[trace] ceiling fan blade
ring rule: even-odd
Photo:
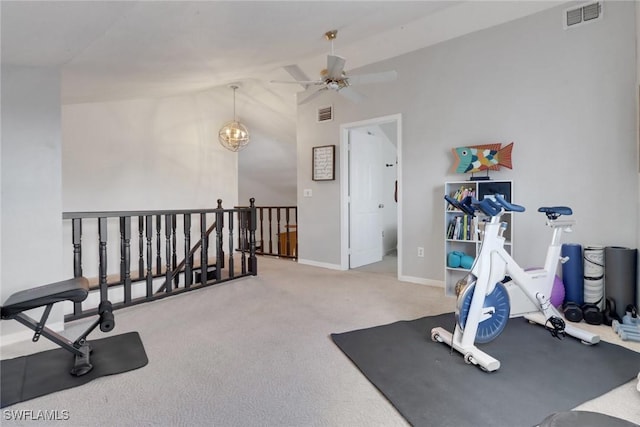
[[[290,81],[274,80],[269,81],[272,83],[289,84],[299,84],[306,88],[310,85],[320,85],[324,84],[324,81],[317,80],[315,81],[310,80],[304,81]]]
[[[328,55],[327,60],[327,78],[334,80],[341,79],[343,75],[343,72],[346,60],[339,56],[332,55]]]
[[[298,101],[298,105],[301,105],[306,103],[319,96],[324,91],[328,90],[328,88],[327,87],[323,87],[312,93],[305,98],[302,99]]]
[[[349,85],[360,85],[365,84],[380,83],[392,81],[397,79],[397,73],[394,69],[394,71],[390,71],[377,73],[357,75],[349,75],[347,78]]]
[[[340,94],[351,101],[355,103],[359,103],[365,99],[365,96],[361,94],[352,88],[348,86],[343,88],[342,88],[337,92]]]
[[[294,65],[288,65],[283,67],[290,75],[306,89],[308,83],[305,83],[311,80],[309,78],[302,70],[298,65],[292,64]]]

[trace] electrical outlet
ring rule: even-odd
[[[417,250],[417,256],[420,257],[424,257],[424,248],[422,247],[418,247]]]

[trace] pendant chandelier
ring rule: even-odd
[[[235,96],[235,92],[239,87],[235,85],[231,85],[230,88],[233,89],[233,120],[225,123],[219,132],[219,140],[220,144],[230,151],[237,152],[245,148],[248,144],[250,140],[250,137],[248,129],[236,119]]]

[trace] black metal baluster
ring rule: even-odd
[[[131,252],[130,244],[131,236],[131,219],[130,215],[125,217],[120,217],[121,250],[121,259],[120,280],[123,285],[124,295],[124,304],[131,302],[131,276],[130,272]]]
[[[100,301],[106,301],[108,298],[107,269],[107,217],[100,217],[98,220],[99,244],[99,279],[100,297]]]
[[[82,250],[81,246],[82,226],[82,218],[73,218],[72,221],[72,238],[74,258],[74,277],[82,277]]]
[[[272,209],[270,208],[268,208],[268,218],[269,238],[269,253],[272,254],[273,254],[272,242]]]
[[[193,274],[192,270],[193,262],[193,258],[190,253],[191,241],[190,237],[191,229],[191,214],[184,214],[184,242],[185,264],[185,288],[189,288],[191,286],[193,279]]]
[[[295,222],[296,226],[296,241],[294,253],[296,260],[299,258],[297,257],[298,251],[298,239],[297,220],[297,207],[293,207],[294,213]]]
[[[138,271],[138,275],[139,279],[143,279],[145,276],[144,251],[144,216],[138,216],[138,242],[139,248]]]
[[[291,256],[292,255],[291,246],[290,235],[291,237],[290,220],[289,209],[284,207],[285,211],[285,252],[287,256]]]
[[[216,223],[216,281],[221,280],[221,272],[224,267],[223,239],[222,235],[224,223],[224,212],[222,206],[222,200],[218,198],[217,202],[218,206],[217,205],[215,216],[216,220],[215,225]]]
[[[172,226],[171,231],[172,229],[172,270],[176,269],[178,264],[177,259],[177,246],[176,229],[177,217],[176,213],[171,215]],[[179,281],[179,272],[176,272],[174,279],[174,287],[178,289]]]
[[[236,211],[238,212],[238,219],[239,227],[237,235],[238,233],[238,242],[237,246],[238,250],[242,251],[244,247],[242,240],[246,237],[242,234],[242,226],[241,228],[242,220],[242,212],[241,208],[237,207],[235,208],[240,210]]]
[[[208,253],[208,240],[206,222],[206,214],[201,212],[200,217],[200,223],[201,239],[202,243],[201,248],[201,262],[200,268],[201,274],[200,279],[201,277],[200,283],[203,285],[207,283]]]
[[[257,268],[256,245],[255,235],[256,227],[256,215],[255,198],[250,198],[250,208],[249,237],[250,252],[249,263],[249,269],[252,275],[257,275],[258,267]]]
[[[172,286],[171,251],[171,240],[172,220],[172,216],[169,214],[165,214],[165,258],[166,268],[165,275],[166,281],[165,292],[170,293],[172,290]]]
[[[260,251],[264,253],[265,252],[264,239],[263,222],[264,210],[265,209],[261,208],[259,209],[260,215]]]
[[[72,233],[73,253],[74,277],[80,277],[83,275],[82,266],[82,249],[81,245],[82,231],[82,218],[72,218]],[[82,302],[78,302],[74,304],[74,315],[79,315],[82,311]]]
[[[146,294],[147,298],[151,298],[153,294],[153,273],[152,269],[153,255],[152,241],[153,235],[153,216],[149,215],[145,217],[146,219],[146,239],[147,255],[146,278]]]
[[[162,272],[161,246],[161,228],[162,224],[160,215],[156,215],[156,272],[159,276]]]
[[[229,244],[229,262],[228,266],[229,274],[228,278],[234,278],[234,245],[233,241],[234,229],[233,231],[234,225],[234,212],[230,210],[229,215],[229,234],[228,238]]]
[[[216,241],[217,246],[216,251],[217,252],[216,257],[216,265],[217,263],[217,259],[220,258],[221,265],[220,272],[225,268],[225,254],[223,244],[223,240],[219,240],[221,241]],[[217,199],[217,210],[223,210],[222,199]],[[224,228],[224,214],[220,218],[220,225],[222,231]]]
[[[276,212],[277,226],[276,231],[277,229],[278,247],[278,255],[282,255],[282,250],[281,245],[282,247],[280,233],[281,228],[280,226],[281,218],[280,209],[276,207]]]

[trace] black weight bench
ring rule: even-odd
[[[41,335],[70,352],[75,356],[74,366],[70,372],[75,376],[83,376],[94,368],[90,362],[91,349],[85,338],[99,325],[102,332],[110,332],[115,326],[112,304],[108,301],[101,302],[98,309],[99,317],[92,325],[73,342],[45,326],[53,304],[63,301],[70,301],[76,303],[82,302],[87,298],[89,291],[89,284],[87,278],[79,277],[17,292],[10,296],[0,309],[0,316],[3,320],[14,319],[31,329],[35,332],[32,341],[37,342]],[[25,314],[24,311],[33,309],[45,306],[44,312],[39,322]]]

